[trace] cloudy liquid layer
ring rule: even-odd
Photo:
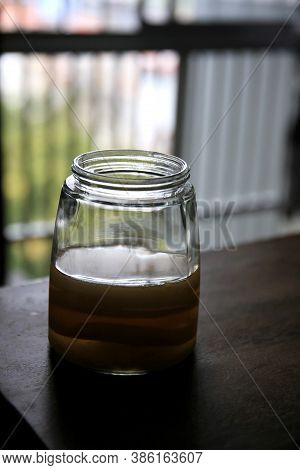
[[[199,268],[190,275],[183,277],[182,273],[187,272],[186,259],[183,255],[169,255],[165,253],[153,253],[144,249],[133,251],[119,247],[107,247],[105,248],[74,248],[65,252],[51,268],[49,307],[49,339],[52,346],[59,354],[64,354],[67,360],[86,367],[112,373],[138,373],[168,367],[181,361],[190,354],[195,344],[198,312],[199,282]]]

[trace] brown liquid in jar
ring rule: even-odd
[[[123,247],[105,247],[103,248],[72,248],[65,252],[51,268],[49,310],[49,339],[53,348],[71,362],[90,368],[105,372],[120,373],[140,373],[167,367],[182,361],[192,350],[196,340],[199,288],[199,267],[185,279],[178,273],[187,271],[186,258],[181,255],[169,255],[165,253],[154,253],[142,248],[132,251]],[[118,273],[124,264],[122,272]],[[85,272],[84,277],[79,272]]]

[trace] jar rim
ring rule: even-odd
[[[161,189],[179,186],[188,180],[190,173],[190,169],[185,161],[178,157],[172,155],[149,151],[132,149],[112,149],[110,150],[99,150],[83,153],[74,158],[72,166],[72,171],[79,183],[104,187],[107,189],[126,190],[150,190]]]

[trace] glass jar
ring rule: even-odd
[[[73,363],[105,373],[122,374],[138,374],[171,366],[185,359],[192,351],[196,340],[200,275],[199,242],[196,201],[194,190],[189,178],[189,169],[186,163],[178,157],[145,151],[129,150],[92,151],[75,158],[72,167],[72,175],[67,178],[62,188],[56,221],[51,263],[49,305],[49,341],[55,351]]]

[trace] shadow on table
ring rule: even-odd
[[[53,377],[53,390],[58,410],[60,427],[59,431],[63,437],[63,445],[69,448],[92,449],[161,449],[192,448],[191,431],[187,432],[187,427],[193,425],[193,403],[192,388],[194,364],[194,356],[190,356],[184,363],[166,371],[139,376],[113,376],[97,374],[73,366],[63,361],[57,368]],[[57,361],[57,356],[51,350],[50,354],[52,369]]]
[[[47,448],[31,427],[26,420],[23,420],[21,415],[12,404],[8,402],[4,396],[0,392],[0,408],[1,412],[0,429],[0,449],[5,450],[20,449],[18,450],[39,449],[39,450]]]

